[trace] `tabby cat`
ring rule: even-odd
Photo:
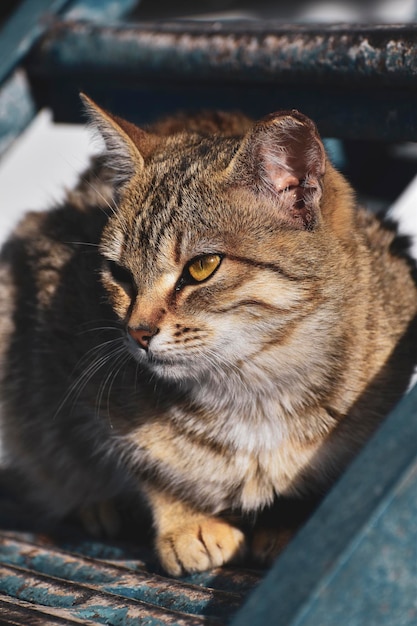
[[[145,131],[105,111],[84,96],[91,119],[104,138],[107,153],[98,158],[63,205],[49,212],[28,214],[4,246],[1,261],[1,369],[2,433],[10,464],[23,475],[33,500],[59,517],[75,510],[105,512],[104,503],[124,492],[143,494],[152,512],[157,553],[166,572],[176,575],[221,565],[245,553],[248,542],[238,516],[254,517],[279,497],[304,498],[326,490],[408,387],[415,360],[417,296],[412,267],[393,228],[356,206],[350,184],[331,166],[313,122],[297,111],[277,112],[254,124],[244,116],[217,113],[168,119]],[[255,530],[253,545],[259,557],[273,555],[280,543],[279,532]],[[104,513],[100,523],[111,524]]]

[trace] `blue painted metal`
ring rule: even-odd
[[[89,558],[114,563],[133,570],[145,569],[151,573],[160,573],[160,567],[153,553],[144,551],[143,545],[139,550],[132,544],[92,542],[91,538],[83,541],[78,538],[72,541],[67,537],[58,544],[61,549],[71,553],[76,553]],[[231,592],[243,598],[258,585],[263,576],[262,572],[239,568],[217,568],[217,569],[199,573],[189,574],[181,578],[182,582],[197,586]],[[30,542],[36,542],[36,537],[29,534],[25,539]]]
[[[22,70],[18,69],[3,83],[0,89],[0,156],[5,152],[35,116],[37,108],[32,95],[30,87],[25,74]]]
[[[40,46],[39,54],[47,66],[45,71],[51,71],[57,66],[78,71],[91,66],[106,73],[121,72],[135,80],[146,77],[161,78],[188,78],[218,82],[231,79],[235,82],[268,84],[277,80],[287,83],[298,83],[301,79],[318,85],[330,80],[335,84],[361,85],[398,86],[413,86],[417,72],[417,25],[397,26],[328,26],[284,25],[272,22],[202,22],[185,21],[112,25],[108,26],[90,22],[69,23],[64,21],[56,24],[50,29]]]
[[[0,32],[0,84],[7,78],[33,46],[35,42],[45,31],[49,27],[52,16],[61,11],[68,2],[68,0],[26,0],[17,6],[17,8],[10,19],[6,22]]]
[[[38,108],[32,93],[31,86],[20,65],[35,43],[51,26],[55,17],[67,9],[67,19],[100,19],[105,23],[117,19],[122,19],[138,4],[138,0],[95,0],[71,2],[70,0],[24,0],[17,7],[0,31],[0,156],[4,153],[35,116]]]
[[[281,556],[262,584],[252,595],[233,622],[233,626],[250,626],[272,623],[276,626],[368,626],[373,623],[382,626],[416,626],[417,617],[417,387],[399,404],[302,530]]]
[[[2,538],[0,546],[0,562],[81,584],[93,585],[100,591],[157,605],[168,609],[182,612],[219,618],[230,615],[238,609],[242,602],[242,594],[203,588],[154,574],[150,574],[144,567],[132,571],[131,567],[100,562],[94,559],[72,554],[56,548],[52,549],[6,536]],[[0,591],[9,587],[0,581]]]
[[[195,616],[165,609],[140,601],[97,590],[93,585],[80,584],[74,581],[68,582],[31,571],[16,567],[0,565],[0,591],[9,595],[41,607],[60,607],[69,610],[72,617],[84,620],[94,620],[99,623],[111,624],[115,626],[135,626],[139,623],[160,626],[167,624],[175,624],[181,626],[199,626],[205,624],[218,624],[218,620]]]
[[[71,612],[67,609],[36,606],[28,602],[14,598],[0,597],[0,623],[3,625],[8,624],[12,625],[31,626],[67,626],[82,624],[85,626],[96,626],[98,621],[84,620],[80,620],[71,616]]]
[[[46,539],[44,535],[11,531],[0,531],[0,611],[3,601],[10,603],[12,598],[16,600],[18,610],[22,602],[25,610],[29,608],[44,617],[48,609],[54,614],[73,620],[80,619],[109,624],[202,624],[224,624],[229,622],[248,594],[259,582],[262,573],[233,568],[218,569],[195,577],[191,576],[178,580],[169,579],[157,573],[159,568],[151,553],[146,548],[125,544],[92,542],[79,539],[72,530],[70,539]]]
[[[27,67],[40,101],[51,102],[60,119],[70,119],[77,109],[76,94],[81,88],[107,106],[141,123],[174,109],[207,108],[241,109],[257,117],[281,108],[298,108],[315,119],[324,135],[360,139],[417,140],[417,94],[415,88],[417,69],[417,24],[404,27],[378,26],[335,27],[285,26],[268,22],[218,23],[170,22],[114,25],[110,26],[83,22],[69,23],[64,21],[53,26],[34,49]]]
[[[19,4],[17,8],[6,22],[0,31],[0,157],[26,127],[36,114],[37,109],[28,80],[23,70],[19,65],[38,39],[45,31],[49,27],[52,16],[57,14],[68,2],[68,0],[25,0]]]
[[[97,23],[107,23],[128,19],[130,13],[140,4],[140,0],[77,0],[72,2],[65,12],[65,18],[69,20],[82,20],[91,21]]]

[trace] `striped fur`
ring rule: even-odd
[[[241,525],[228,514],[255,516],[281,496],[304,497],[325,492],[405,390],[413,370],[417,304],[413,268],[398,244],[394,230],[356,206],[348,183],[328,162],[313,122],[296,112],[277,113],[254,125],[243,116],[222,114],[167,119],[145,133],[88,102],[90,113],[107,141],[109,154],[96,162],[62,206],[42,214],[28,214],[4,247],[0,271],[2,312],[2,430],[9,461],[25,478],[32,499],[59,516],[129,492],[144,495],[153,513],[156,545],[162,564],[172,575],[219,565],[244,553],[246,540]],[[220,266],[201,284],[190,279],[189,264],[205,255],[220,255]],[[280,540],[255,541],[262,556],[271,556]]]

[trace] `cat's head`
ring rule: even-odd
[[[329,311],[319,305],[327,289],[325,281],[334,280],[332,245],[325,240],[338,238],[334,207],[343,215],[350,212],[349,189],[327,162],[322,142],[312,121],[296,111],[275,113],[255,124],[241,136],[179,132],[169,136],[160,136],[146,132],[87,101],[91,116],[104,137],[109,155],[109,164],[115,171],[115,204],[102,238],[103,282],[117,316],[123,321],[130,351],[141,362],[163,377],[179,379],[200,379],[210,373],[231,371],[262,358],[264,368],[275,371],[288,369],[293,342],[299,342],[299,358],[305,359],[321,348],[310,339],[317,325],[324,341],[334,321]],[[324,181],[326,169],[330,171],[327,187]]]

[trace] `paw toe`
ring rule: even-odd
[[[244,552],[245,540],[244,534],[239,530],[222,521],[213,519],[204,519],[190,525],[180,531],[172,532],[159,538],[157,542],[157,547],[162,565],[167,572],[176,576],[186,573],[197,572],[220,566],[239,556]]]

